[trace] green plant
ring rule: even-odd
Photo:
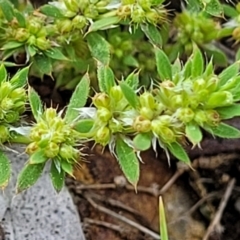
[[[223,37],[232,35],[234,29],[222,26],[211,18],[210,14],[219,17],[222,13],[222,5],[217,1],[189,1],[188,8],[176,16],[174,22],[178,38],[171,42],[166,30],[172,26],[168,20],[168,11],[162,0],[87,1],[69,0],[51,2],[43,6],[37,11],[29,5],[20,11],[9,2],[0,0],[0,23],[1,27],[0,36],[2,65],[0,71],[0,99],[1,143],[10,142],[19,142],[27,144],[25,152],[29,155],[29,161],[19,175],[16,192],[21,192],[34,184],[41,174],[47,161],[51,161],[51,169],[50,173],[54,188],[58,191],[62,189],[65,174],[73,175],[73,169],[76,164],[80,164],[84,156],[81,149],[86,141],[91,141],[104,147],[108,147],[119,163],[122,170],[129,182],[137,188],[140,172],[141,152],[153,148],[156,152],[158,144],[166,153],[169,160],[171,155],[190,166],[191,162],[184,148],[187,142],[199,147],[203,138],[202,131],[206,131],[215,136],[226,138],[240,138],[240,130],[225,124],[224,120],[240,115],[239,61],[234,62],[218,74],[215,70],[217,64],[214,54],[207,53],[206,43],[216,47],[213,43]],[[43,78],[46,74],[56,79],[56,87],[64,87],[75,90],[65,111],[43,107],[39,95],[29,86],[27,96],[25,87],[28,74]],[[10,175],[10,163],[1,151],[0,166],[0,185],[3,189],[7,185]],[[35,120],[30,126],[20,121],[26,101],[29,103]],[[16,66],[21,69],[8,82],[7,71],[4,66]],[[16,63],[11,59],[20,52],[26,53],[26,63]],[[174,57],[168,50],[174,44],[178,54]],[[94,87],[95,94],[91,93],[90,86]],[[217,9],[208,4],[221,6]],[[149,59],[144,58],[144,54],[149,54]],[[184,53],[179,46],[186,48]],[[203,55],[202,51],[206,52],[208,56]],[[30,66],[22,68],[22,64]],[[181,60],[182,54],[186,60]],[[134,68],[144,66],[139,70]]]

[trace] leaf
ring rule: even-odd
[[[193,78],[201,76],[203,72],[204,68],[204,60],[202,54],[200,50],[196,45],[194,48],[192,62],[191,75]]]
[[[37,53],[36,47],[32,46],[33,45],[28,45],[27,47],[26,45],[26,49],[27,53],[31,56],[29,57],[34,57]]]
[[[230,119],[234,117],[240,116],[240,105],[238,104],[234,104],[234,105],[227,107],[218,108],[214,109],[219,113],[221,119]]]
[[[8,185],[9,180],[11,172],[11,168],[9,160],[6,155],[2,152],[0,150],[0,188],[3,189]]]
[[[113,16],[111,17],[105,17],[99,20],[93,22],[89,28],[88,32],[92,32],[100,30],[104,30],[110,28],[112,28],[112,26],[115,26],[113,25],[119,23],[121,19],[117,16]]]
[[[199,126],[195,123],[188,123],[185,128],[186,135],[187,137],[194,146],[198,144],[202,141],[202,132]]]
[[[90,119],[83,119],[79,121],[78,121],[76,125],[75,123],[74,129],[80,133],[89,133],[92,128],[93,128],[94,124],[94,120]]]
[[[24,15],[20,12],[15,9],[14,15],[16,18],[18,22],[19,26],[19,27],[24,28],[26,27],[26,21]]]
[[[237,76],[239,72],[239,62],[236,62],[234,63],[228,67],[223,70],[219,75],[219,77],[218,75],[220,81],[219,82],[219,87],[223,86],[226,82],[232,78]]]
[[[137,90],[137,89],[139,86],[139,72],[135,73],[136,72],[133,72],[129,74],[125,81],[126,84],[127,82],[127,85],[131,87],[133,90]]]
[[[133,140],[134,146],[138,151],[144,151],[148,150],[151,146],[152,138],[151,134],[147,133],[140,133],[136,135]]]
[[[77,118],[79,114],[77,109],[83,107],[86,103],[89,94],[90,86],[90,82],[88,74],[85,74],[76,87],[74,93],[73,93],[68,106],[66,112],[64,119],[69,123],[73,121]]]
[[[110,46],[108,42],[100,35],[95,32],[88,34],[86,37],[90,51],[91,51],[92,57],[96,59],[105,65],[109,65],[110,57]]]
[[[29,87],[28,92],[29,100],[31,108],[32,113],[35,119],[38,120],[38,118],[42,115],[43,111],[42,103],[40,98],[39,96],[33,88]]]
[[[210,1],[208,0],[204,10],[209,14],[214,16],[221,17],[221,16],[223,13],[223,8],[220,2],[218,1],[220,0],[210,0]]]
[[[45,164],[46,163],[43,163],[39,164],[28,164],[23,168],[18,176],[17,183],[17,193],[19,193],[27,189],[36,183],[43,171]]]
[[[151,24],[141,24],[141,28],[142,30],[148,38],[152,44],[160,48],[161,46],[162,48],[162,38],[160,33],[156,26],[155,26]]]
[[[231,126],[224,123],[220,123],[217,127],[205,126],[203,126],[204,129],[210,133],[216,136],[223,138],[229,138],[227,139],[234,138],[240,138],[240,131],[237,129]]]
[[[55,6],[48,4],[43,5],[40,9],[40,13],[41,12],[47,16],[52,17],[55,19],[64,18],[64,16],[59,9]]]
[[[137,108],[139,104],[139,100],[137,95],[133,89],[125,82],[120,82],[120,84],[119,84],[124,95],[130,105],[135,109]]]
[[[160,230],[161,240],[168,240],[168,235],[167,226],[165,214],[164,206],[161,195],[159,198],[159,214]]]
[[[229,5],[225,4],[222,4],[223,9],[225,17],[226,16],[232,18],[238,17],[238,13],[239,14],[237,10],[233,7]]]
[[[34,56],[34,64],[33,66],[40,72],[43,77],[44,74],[48,75],[51,75],[52,69],[52,63],[50,58],[45,55],[41,54],[42,55],[38,54]]]
[[[7,79],[7,72],[5,67],[4,64],[1,64],[0,67],[0,83],[6,81]]]
[[[67,161],[62,159],[60,163],[61,163],[61,167],[63,171],[69,174],[70,176],[74,177],[73,174],[73,167],[71,163],[67,162]]]
[[[98,66],[98,72],[97,70],[98,78],[98,84],[101,91],[102,92],[109,93],[111,88],[115,85],[116,85],[115,83],[114,74],[112,70],[109,66],[104,66],[103,64],[99,63]]]
[[[60,48],[55,47],[53,48],[52,48],[44,52],[46,55],[47,56],[50,58],[58,60],[69,60],[62,52]]]
[[[0,0],[0,7],[2,11],[2,13],[7,20],[9,22],[13,20],[14,16],[14,10],[12,5],[9,1],[5,0]]]
[[[235,61],[239,61],[240,59],[240,47],[237,51],[235,58]]]
[[[13,84],[14,88],[18,88],[23,87],[26,85],[28,77],[29,69],[29,67],[26,67],[22,69],[15,74],[11,79],[11,83]]]
[[[192,60],[190,57],[185,64],[183,70],[184,75],[184,79],[186,79],[190,77],[191,77],[192,67]]]
[[[54,189],[59,193],[63,187],[64,185],[65,173],[60,167],[60,173],[58,169],[55,165],[55,161],[52,161],[51,165],[50,176]]]
[[[136,188],[139,179],[140,171],[139,162],[134,151],[131,147],[126,144],[122,138],[118,138],[116,141],[116,153],[117,159],[124,174],[129,182]]]
[[[176,157],[177,159],[182,161],[186,163],[186,164],[190,164],[190,160],[186,152],[182,146],[177,142],[173,142],[173,143],[167,145],[168,150],[172,153],[172,155]]]
[[[30,164],[38,164],[46,162],[48,159],[45,155],[44,151],[43,150],[39,150],[35,152],[30,156],[29,163]]]
[[[157,68],[158,73],[162,81],[168,80],[172,80],[172,71],[171,64],[166,54],[161,50],[157,48],[155,48],[155,53]]]
[[[8,41],[8,42],[4,44],[1,48],[1,50],[15,49],[20,47],[24,45],[24,43],[22,42],[12,41]]]

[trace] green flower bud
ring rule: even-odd
[[[13,100],[10,98],[7,97],[3,98],[0,105],[2,110],[3,110],[7,111],[13,108],[14,104]]]
[[[3,125],[0,125],[0,143],[4,143],[5,142],[9,139],[10,135],[9,131],[7,127]]]
[[[205,89],[206,85],[206,81],[203,79],[202,78],[195,80],[193,83],[193,91],[197,93],[201,90]]]
[[[155,108],[155,100],[153,96],[150,92],[143,92],[145,93],[141,94],[139,98],[141,106],[144,107],[148,108],[152,110]]]
[[[123,98],[123,94],[120,86],[113,86],[110,90],[110,99],[114,98],[113,99],[117,102],[119,101]]]
[[[207,121],[207,117],[206,116],[205,111],[201,110],[196,110],[198,111],[195,111],[194,121],[201,126]]]
[[[125,6],[120,6],[117,10],[117,11],[116,15],[120,17],[121,19],[125,19],[129,16],[131,15],[131,6],[129,5],[123,5]]]
[[[147,119],[152,120],[153,116],[154,118],[154,113],[151,109],[146,107],[142,107],[140,110],[140,115]]]
[[[35,43],[37,48],[39,48],[41,50],[46,50],[50,48],[51,46],[50,41],[44,37],[41,37],[36,39],[36,43]]]
[[[77,13],[79,9],[78,2],[77,0],[63,0],[64,3],[67,9],[70,11]]]
[[[79,152],[78,150],[71,146],[66,144],[63,144],[60,148],[59,152],[59,156],[63,159],[71,159],[76,160],[78,158]]]
[[[14,123],[18,121],[19,119],[19,113],[15,111],[8,111],[5,115],[5,116],[4,120],[8,123]]]
[[[49,158],[53,158],[57,156],[59,152],[59,148],[58,144],[54,143],[55,142],[50,142],[49,145],[47,145],[44,149],[45,156]]]
[[[162,13],[162,14],[158,12],[154,9],[150,9],[152,10],[145,13],[145,17],[149,23],[150,23],[154,25],[158,24],[159,23],[165,19],[167,18],[163,16],[167,14],[166,13]]]
[[[108,127],[104,126],[105,127],[102,127],[99,129],[94,137],[95,142],[101,144],[102,146],[106,146],[109,143],[111,135],[110,134],[110,129]]]
[[[16,40],[20,42],[24,42],[28,40],[27,39],[31,36],[30,35],[27,29],[23,28],[18,28],[20,29],[17,29],[14,37],[15,39]]]
[[[13,99],[15,101],[22,100],[20,101],[25,101],[27,98],[26,90],[23,88],[17,88],[12,91],[11,92],[9,95],[9,98]]]
[[[28,23],[28,26],[27,27],[30,33],[33,35],[37,34],[43,26],[42,25],[38,20],[34,19],[30,19]]]
[[[149,0],[138,0],[138,3],[142,8],[143,9],[146,11],[150,11],[151,9],[151,1]]]
[[[49,35],[49,32],[48,34],[45,26],[44,28],[42,27],[38,32],[36,35],[37,38],[43,38],[41,37],[47,38],[45,37]]]
[[[100,121],[104,122],[108,122],[112,117],[112,113],[106,108],[102,107],[98,109],[97,112],[97,117]]]
[[[195,114],[194,113],[192,109],[190,108],[181,108],[177,110],[177,116],[179,120],[185,123],[187,123],[193,120]]]
[[[61,33],[67,33],[71,31],[73,26],[72,25],[72,21],[68,19],[63,19],[65,20],[61,20],[57,21],[57,25],[58,29]]]
[[[135,0],[121,0],[121,4],[124,5],[133,4],[137,1]]]
[[[134,23],[140,23],[144,22],[145,18],[145,12],[141,7],[137,7],[133,9],[131,13],[131,18]]]
[[[206,118],[206,122],[210,125],[217,126],[220,122],[221,121],[220,116],[217,111],[213,110],[208,110],[206,111],[205,112]]]
[[[115,120],[110,120],[108,126],[112,133],[122,132],[123,128],[122,124],[118,121],[117,120],[113,121]]]
[[[0,88],[0,98],[2,98],[2,99],[8,96],[12,91],[13,87],[10,82],[2,82]]]
[[[34,45],[35,47],[36,43],[36,37],[33,35],[32,35],[28,38],[27,43],[30,45]]]
[[[215,92],[211,94],[207,101],[205,105],[206,108],[212,108],[228,106],[232,104],[233,104],[234,100],[233,101],[233,96],[230,92],[226,91],[222,91],[220,92]]]
[[[237,27],[233,30],[232,35],[232,36],[234,39],[239,41],[240,39],[240,27]]]
[[[137,132],[149,132],[151,129],[151,121],[149,119],[145,118],[142,116],[137,116],[134,121],[133,124],[133,129]]]
[[[29,144],[26,148],[25,152],[29,155],[31,155],[38,150],[39,147],[38,146],[36,142],[33,142]]]
[[[57,113],[56,109],[52,108],[47,108],[45,112],[44,111],[44,116],[47,122],[52,121],[50,120],[55,120],[56,117],[57,119]]]
[[[176,141],[176,135],[170,128],[166,127],[161,127],[158,132],[158,135],[163,142],[167,143],[171,143]]]
[[[219,81],[219,78],[216,76],[212,76],[208,81],[207,79],[207,83],[206,87],[209,92],[213,92],[217,89]]]
[[[183,104],[183,99],[182,95],[176,94],[178,95],[173,95],[170,100],[171,106],[174,108],[178,108],[182,106]]]
[[[85,10],[83,15],[87,18],[95,19],[97,18],[99,14],[97,8],[93,5],[89,5]]]
[[[81,29],[80,30],[84,28],[87,24],[87,19],[83,16],[78,15],[74,17],[72,21],[73,27],[77,29]]]
[[[102,92],[100,93],[95,94],[95,95],[92,100],[93,104],[98,108],[103,107],[108,108],[110,103],[110,99],[108,95],[105,93]]]

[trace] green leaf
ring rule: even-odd
[[[26,21],[24,15],[20,12],[15,9],[15,11],[14,15],[16,18],[18,22],[19,26],[19,27],[24,28],[26,27]]]
[[[191,76],[194,78],[202,75],[204,68],[204,60],[202,54],[200,50],[196,45],[194,48],[192,61]]]
[[[7,20],[9,22],[13,20],[14,16],[14,9],[12,5],[9,1],[5,0],[0,0],[0,7],[2,11],[2,13]]]
[[[40,164],[26,164],[24,168],[23,168],[18,176],[17,183],[17,193],[19,193],[27,189],[36,183],[43,171],[45,164],[46,163],[42,163]]]
[[[41,12],[47,16],[52,17],[55,19],[64,18],[64,16],[59,9],[55,6],[47,4],[43,5],[40,9],[40,13]]]
[[[36,47],[32,46],[33,45],[28,45],[27,47],[26,45],[26,49],[27,53],[31,56],[29,57],[34,57],[37,53]]]
[[[89,94],[90,86],[90,82],[88,74],[85,74],[75,89],[74,93],[73,93],[68,106],[66,112],[64,119],[69,123],[73,121],[78,118],[79,113],[77,109],[83,107],[86,103]]]
[[[237,129],[231,126],[224,123],[220,123],[217,127],[205,126],[203,128],[210,133],[216,136],[223,138],[240,138],[240,131]]]
[[[8,41],[8,42],[4,44],[1,48],[1,50],[15,49],[20,47],[24,45],[24,43],[22,42],[12,41]]]
[[[55,47],[53,48],[52,48],[44,52],[46,55],[47,56],[50,58],[58,60],[69,60],[62,52],[60,48]]]
[[[110,17],[105,17],[99,20],[93,22],[89,28],[88,32],[92,32],[100,30],[104,30],[110,28],[114,25],[118,23],[121,19],[117,16],[114,16]]]
[[[109,65],[110,57],[110,46],[108,42],[100,35],[95,32],[88,34],[86,37],[88,44],[90,50],[93,57],[94,58],[101,62],[101,63],[105,65]]]
[[[237,76],[239,72],[239,62],[236,62],[234,63],[228,67],[223,70],[218,77],[219,77],[220,81],[219,80],[219,85],[220,87],[223,86],[226,82],[232,78]]]
[[[13,84],[14,88],[18,88],[23,87],[26,85],[28,77],[29,69],[29,67],[26,67],[22,69],[15,74],[11,79],[11,83]]]
[[[1,64],[0,67],[0,83],[6,81],[7,79],[7,72],[5,67],[4,64]]]
[[[237,10],[233,7],[227,4],[222,4],[223,9],[224,13],[225,16],[233,18],[238,17],[239,14]]]
[[[218,108],[214,109],[219,113],[221,119],[230,119],[234,117],[240,116],[240,105],[238,104],[234,104],[234,105],[227,107]]]
[[[43,109],[41,100],[39,96],[33,88],[29,87],[28,92],[29,100],[31,108],[32,113],[35,119],[38,120],[38,119],[43,113]]]
[[[148,150],[151,146],[152,137],[151,134],[147,133],[140,133],[136,135],[133,140],[134,146],[138,151],[144,151]]]
[[[184,79],[186,79],[190,77],[191,77],[192,67],[192,60],[190,57],[185,64],[183,70],[182,70],[184,75]]]
[[[137,108],[139,104],[139,100],[137,95],[133,89],[125,82],[120,82],[120,84],[119,84],[124,95],[130,105],[135,109]]]
[[[185,132],[187,137],[194,146],[198,144],[202,141],[202,132],[199,126],[195,123],[188,123],[185,128]]]
[[[240,59],[240,48],[238,48],[235,58],[235,61],[239,61]]]
[[[186,163],[186,164],[190,164],[190,160],[186,152],[182,146],[177,142],[173,142],[173,143],[167,145],[168,150],[172,153],[172,155],[176,157],[177,159]]]
[[[155,48],[155,53],[157,68],[158,73],[162,81],[168,80],[172,80],[172,69],[171,64],[166,54],[161,50],[157,48]]]
[[[67,161],[62,159],[60,163],[61,163],[61,166],[62,170],[71,176],[74,177],[73,174],[73,167],[71,163],[67,162]]]
[[[35,152],[30,156],[29,163],[30,164],[38,164],[46,162],[48,159],[45,155],[44,151],[43,150],[39,150]]]
[[[126,82],[128,86],[129,85],[133,90],[137,90],[137,89],[139,86],[139,72],[135,73],[136,72],[133,72],[129,74],[125,81],[125,84]]]
[[[221,16],[223,13],[223,8],[220,2],[218,1],[220,0],[210,0],[210,3],[209,0],[205,1],[208,2],[206,5],[204,10],[209,14],[214,16],[221,17]]]
[[[79,121],[78,121],[76,125],[75,123],[74,129],[80,133],[89,133],[93,127],[94,125],[94,120],[90,119],[83,119]]]
[[[11,172],[11,168],[9,160],[6,155],[2,152],[0,150],[0,188],[3,189],[8,185],[9,180]]]
[[[160,228],[161,240],[168,240],[168,235],[167,226],[165,214],[164,206],[161,195],[159,198],[159,218]]]
[[[141,28],[142,30],[148,38],[152,44],[158,47],[161,47],[162,45],[162,38],[160,33],[156,26],[155,26],[151,24],[141,24]]]
[[[109,93],[111,88],[115,85],[116,85],[115,83],[114,74],[110,67],[104,65],[100,63],[98,65],[98,72],[97,70],[98,78],[98,84],[101,91],[102,92]]]
[[[45,55],[41,54],[43,55],[38,54],[34,56],[34,65],[33,65],[40,73],[42,77],[44,74],[49,75],[51,75],[52,69],[52,63],[50,58]]]
[[[117,159],[124,174],[129,182],[136,188],[139,178],[140,172],[140,168],[138,159],[134,151],[131,147],[126,144],[122,138],[118,138],[116,141],[116,153]]]
[[[54,189],[58,192],[60,192],[64,185],[65,173],[60,167],[60,172],[58,169],[55,165],[55,161],[52,161],[51,165],[50,176]]]

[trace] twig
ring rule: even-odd
[[[87,194],[84,194],[84,196],[89,202],[92,206],[98,210],[107,214],[125,223],[126,223],[142,232],[154,238],[155,239],[160,239],[160,235],[139,224],[127,218],[116,213],[115,212],[108,209],[104,207],[99,205],[92,200]]]
[[[219,207],[211,223],[210,224],[204,237],[203,240],[207,240],[210,235],[214,232],[218,232],[220,225],[220,221],[224,210],[230,197],[235,184],[236,180],[233,178],[229,183],[226,190],[224,195],[222,199],[221,200]]]

